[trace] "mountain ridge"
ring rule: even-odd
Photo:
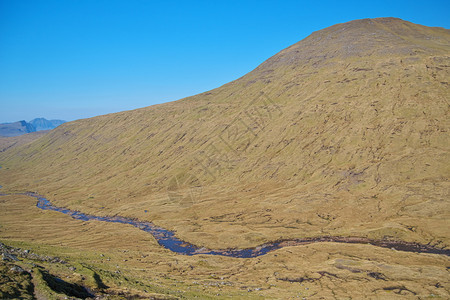
[[[66,122],[62,120],[48,120],[44,118],[36,118],[28,122],[24,120],[16,122],[10,123],[4,123],[0,124],[0,137],[13,137],[21,135],[38,131],[47,130],[51,130]]]
[[[66,122],[67,121],[54,119],[52,120],[48,120],[44,118],[40,117],[42,118],[36,118],[30,121],[29,123],[33,125],[36,129],[36,131],[46,130],[50,130],[55,128],[60,125]]]

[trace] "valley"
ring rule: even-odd
[[[20,287],[10,287],[30,296],[43,293],[50,299],[77,298],[73,290],[82,290],[101,299],[303,299],[399,299],[448,298],[450,293],[449,228],[450,125],[449,121],[450,33],[448,29],[428,27],[393,18],[353,20],[315,32],[305,39],[281,51],[244,76],[213,90],[173,102],[65,123],[43,135],[5,140],[0,156],[0,241],[5,245],[2,253],[22,253],[26,250],[37,255],[19,255],[19,261],[5,259],[2,266],[12,282],[26,282]],[[46,261],[45,257],[57,257],[66,263]],[[66,293],[53,285],[61,280]]]

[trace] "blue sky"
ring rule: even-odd
[[[242,76],[282,49],[304,38],[313,32],[335,24],[357,19],[393,16],[424,25],[450,28],[450,1],[371,1],[367,2],[347,1],[226,1],[212,0],[208,1],[76,0],[38,1],[0,0],[0,123],[40,117],[71,120],[142,107],[175,100],[212,89]]]

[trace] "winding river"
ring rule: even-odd
[[[175,235],[175,233],[166,229],[157,226],[152,223],[119,216],[96,216],[52,205],[50,201],[42,196],[34,193],[26,193],[20,195],[26,195],[37,199],[37,207],[44,210],[52,210],[66,214],[77,220],[88,221],[94,220],[115,223],[129,224],[152,235],[161,246],[175,253],[187,255],[196,255],[201,254],[225,256],[239,258],[250,258],[260,256],[266,254],[271,251],[285,247],[303,245],[321,242],[328,242],[358,244],[368,244],[379,247],[388,248],[400,251],[437,254],[450,256],[450,250],[416,243],[391,240],[377,240],[360,237],[351,237],[327,236],[301,239],[283,240],[271,242],[253,248],[243,249],[221,249],[215,250],[197,246],[179,239]],[[0,194],[1,195],[10,195],[8,194]]]

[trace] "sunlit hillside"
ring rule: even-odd
[[[431,245],[441,249],[449,249],[450,185],[449,124],[450,30],[427,27],[392,18],[358,20],[326,28],[283,50],[243,77],[208,92],[169,103],[66,123],[31,143],[9,148],[0,153],[0,182],[3,193],[38,192],[56,205],[100,216],[118,215],[151,222],[174,232],[182,240],[212,249],[255,247],[271,241],[329,236],[360,237],[380,240],[387,239]],[[450,262],[445,255],[407,253],[365,245],[321,243],[284,248],[258,258],[242,259],[203,255],[190,257],[171,253],[157,244],[150,235],[132,228],[78,221],[56,213],[38,211],[32,198],[7,196],[0,204],[10,211],[0,215],[0,238],[33,247],[44,245],[56,254],[65,253],[77,261],[82,260],[79,251],[89,251],[85,263],[101,270],[102,264],[93,257],[110,249],[112,261],[123,269],[127,277],[148,282],[167,276],[158,293],[169,290],[180,297],[168,282],[180,280],[180,290],[196,289],[196,295],[238,295],[243,290],[246,297],[294,297],[300,289],[303,295],[331,296],[330,291],[341,297],[356,287],[360,295],[448,295],[450,286],[445,266]],[[203,280],[230,282],[202,289],[192,282]],[[121,285],[109,274],[106,285]],[[27,224],[17,220],[24,216],[29,218]],[[116,270],[106,262],[108,273]],[[60,228],[51,234],[53,226]]]

